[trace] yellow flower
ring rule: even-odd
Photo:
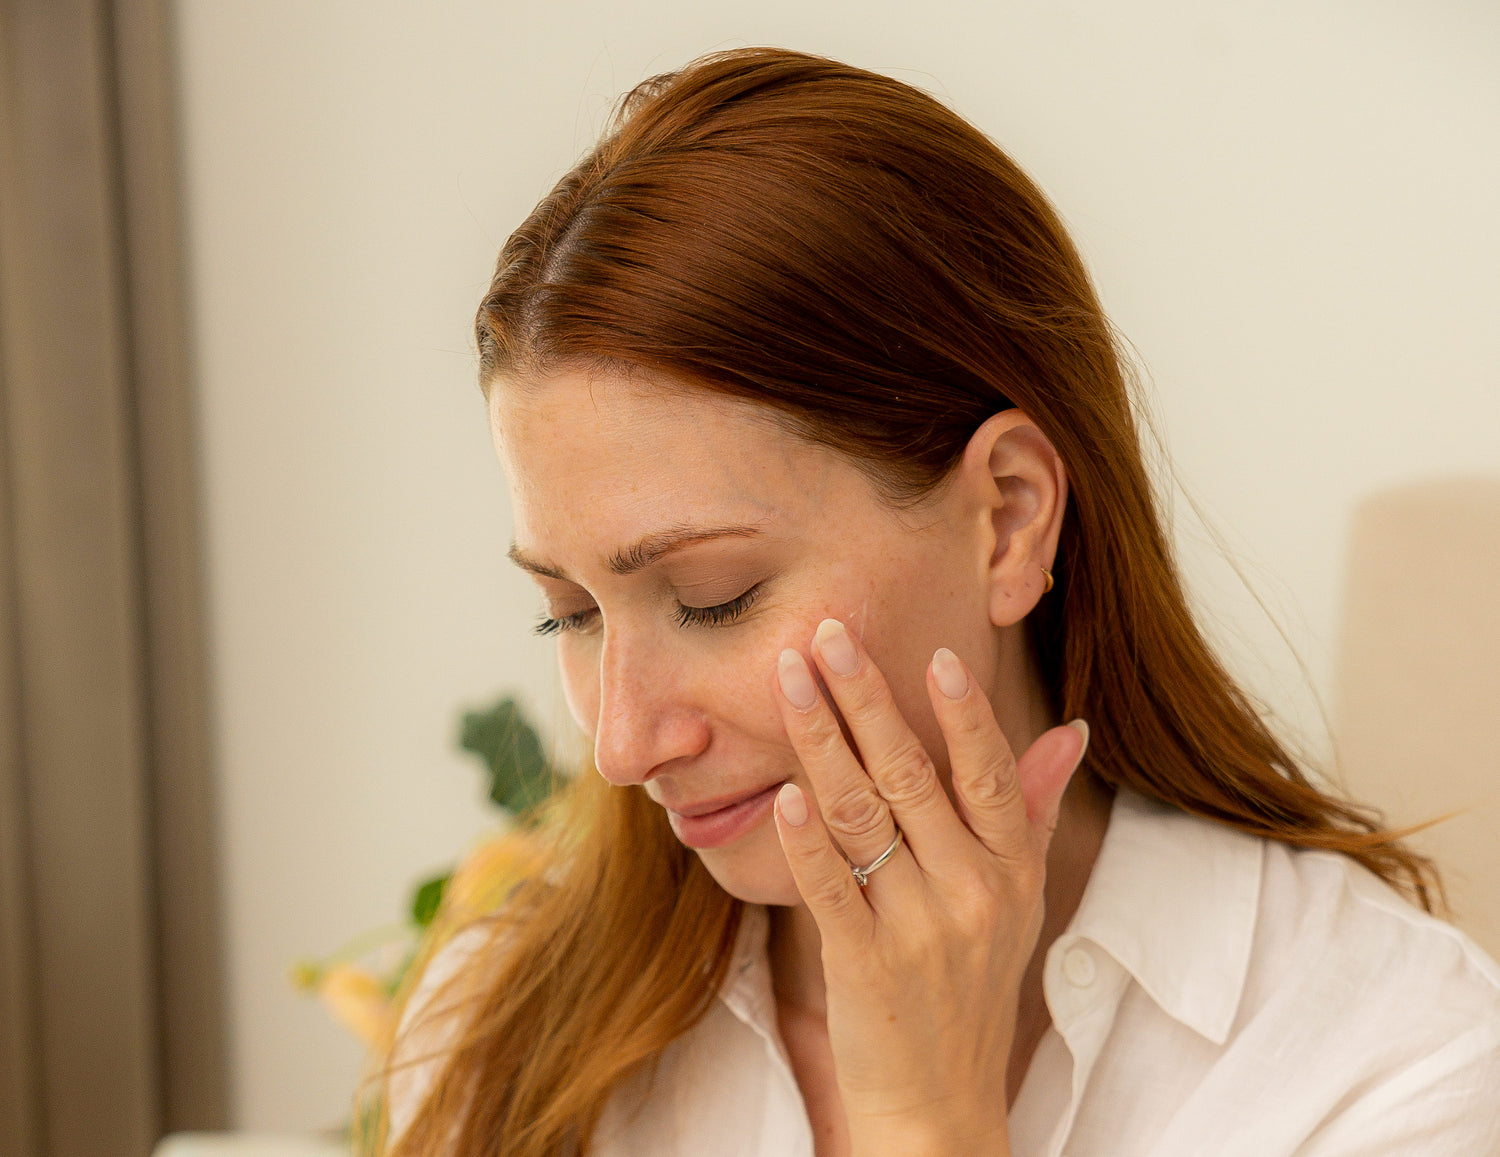
[[[325,972],[317,989],[318,996],[337,1020],[371,1048],[384,1046],[394,1028],[394,1007],[379,979],[368,970],[351,964],[336,964]]]
[[[445,914],[461,921],[490,913],[501,906],[514,886],[535,871],[540,860],[540,853],[529,834],[521,830],[513,830],[487,839],[478,845],[455,870],[444,892],[443,903]]]

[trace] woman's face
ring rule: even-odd
[[[774,690],[778,654],[790,646],[806,656],[819,621],[837,617],[861,638],[889,682],[900,709],[949,782],[947,761],[925,689],[925,667],[939,645],[956,649],[987,688],[995,670],[994,635],[987,612],[987,511],[960,487],[947,487],[917,511],[895,512],[847,460],[776,426],[759,407],[714,393],[614,377],[564,373],[523,387],[499,380],[491,389],[491,429],[511,487],[515,527],[513,558],[533,575],[542,594],[544,629],[555,631],[566,702],[592,742],[598,771],[615,786],[641,785],[725,890],[747,902],[800,904],[765,795],[726,834],[723,816],[685,824],[680,813],[795,782],[814,795],[782,725]]]

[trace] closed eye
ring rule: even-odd
[[[672,617],[680,626],[725,626],[744,614],[758,598],[763,584],[756,584],[734,599],[724,603],[705,607],[679,605]],[[534,628],[535,633],[544,636],[579,630],[586,630],[595,622],[599,612],[597,606],[566,616],[541,618]]]
[[[674,617],[681,626],[725,626],[746,612],[759,596],[762,585],[758,583],[736,598],[725,603],[707,607],[693,607],[680,605]]]
[[[539,635],[552,635],[564,632],[584,629],[598,612],[597,608],[589,608],[588,610],[556,618],[543,616],[534,627],[534,632]]]

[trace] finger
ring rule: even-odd
[[[1054,728],[1037,739],[1018,762],[996,719],[990,701],[954,652],[942,647],[934,656],[928,672],[928,691],[949,752],[955,803],[965,825],[993,854],[1017,861],[1033,856],[1049,840],[1063,791],[1081,759],[1087,735],[1087,724]]]
[[[1077,718],[1038,737],[1020,760],[1019,772],[1034,830],[1043,837],[1043,847],[1049,841],[1056,826],[1062,797],[1081,763],[1089,742],[1089,724],[1081,718]]]
[[[774,807],[777,829],[788,864],[799,892],[817,923],[826,945],[833,938],[857,944],[868,942],[874,919],[873,910],[863,895],[846,862],[834,846],[828,831],[800,788],[789,782],[780,789]]]
[[[932,758],[900,713],[887,682],[867,652],[836,619],[824,619],[814,636],[814,652],[821,672],[859,750],[863,766],[900,827],[918,863],[928,870],[936,870],[944,862],[960,855],[971,842],[940,781]]]
[[[782,716],[792,746],[812,782],[818,810],[830,833],[852,864],[867,865],[880,855],[896,837],[896,822],[889,807],[847,743],[833,710],[818,692],[809,666],[798,651],[787,649],[781,653],[778,668]],[[880,871],[889,873],[898,866],[889,860]]]
[[[955,803],[965,825],[992,854],[1011,860],[1022,860],[1031,854],[1032,842],[1016,759],[994,716],[992,706],[960,660],[948,648],[940,648],[928,669],[928,692],[948,749]]]

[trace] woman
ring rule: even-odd
[[[506,243],[477,324],[484,390],[516,513],[512,558],[539,583],[571,710],[592,741],[597,774],[574,778],[549,821],[551,858],[493,919],[455,939],[426,972],[389,1070],[392,1152],[404,1154],[1060,1154],[1500,1153],[1500,972],[1472,943],[1428,914],[1440,894],[1434,869],[1361,810],[1315,785],[1224,671],[1193,624],[1143,465],[1120,360],[1082,263],[1041,193],[990,141],[928,96],[882,76],[793,52],[753,48],[709,57],[632,92],[615,126]]]

